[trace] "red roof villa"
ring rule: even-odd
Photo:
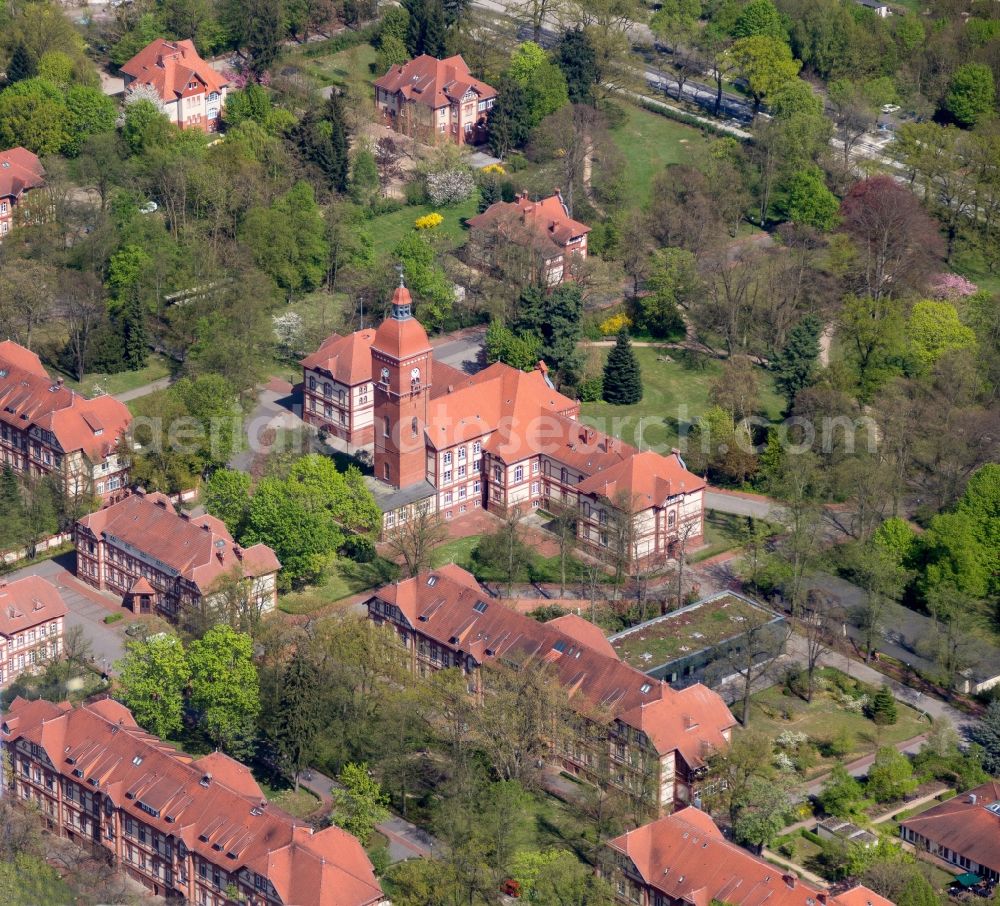
[[[385,121],[396,131],[429,143],[444,139],[459,144],[475,144],[485,141],[485,122],[497,96],[495,89],[472,76],[463,58],[459,55],[440,60],[425,54],[402,65],[391,67],[387,73],[375,81],[375,104]]]
[[[560,192],[557,188],[552,196],[532,202],[527,193],[519,194],[514,202],[496,202],[479,215],[467,220],[473,235],[470,249],[483,267],[496,268],[501,260],[509,260],[510,256],[503,254],[503,247],[507,242],[524,248],[526,253],[521,272],[522,278],[554,286],[572,278],[573,265],[587,258],[587,238],[590,228],[572,218]]]
[[[191,40],[170,41],[160,38],[153,41],[121,67],[127,93],[141,86],[151,88],[157,95],[169,119],[181,128],[195,128],[210,132],[217,131],[229,84],[225,77],[199,56]]]

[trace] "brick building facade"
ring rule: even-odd
[[[574,736],[554,742],[552,758],[562,769],[622,789],[655,811],[666,811],[691,802],[698,789],[710,752],[727,746],[735,720],[719,695],[698,683],[679,692],[621,662],[597,627],[572,614],[543,624],[488,596],[471,574],[454,565],[449,565],[379,589],[367,602],[370,620],[393,627],[407,652],[411,671],[419,677],[454,666],[467,677],[469,693],[477,697],[488,695],[488,664],[497,658],[508,664],[532,664],[552,671],[554,681],[567,691],[579,721]]]
[[[10,773],[1,778],[4,794],[37,807],[45,827],[54,834],[108,853],[117,865],[157,896],[182,897],[193,906],[376,906],[384,897],[359,840],[335,826],[318,831],[269,804],[247,768],[219,752],[195,760],[140,729],[127,708],[110,699],[78,707],[17,698],[0,722],[0,746],[9,759]]]
[[[127,407],[109,395],[89,399],[65,387],[62,380],[49,377],[37,354],[9,340],[0,342],[0,467],[7,465],[19,474],[38,477],[48,475],[58,476],[68,497],[76,499],[96,497],[104,501],[114,500],[124,492],[128,477],[128,464],[118,456],[118,443],[132,419]]]
[[[263,543],[244,548],[234,541],[223,522],[207,514],[195,517],[177,510],[164,494],[137,491],[118,502],[80,519],[75,526],[76,576],[94,586],[121,596],[124,604],[137,613],[156,612],[174,618],[183,607],[196,605],[204,596],[215,593],[219,582],[230,576],[246,582],[247,605],[259,613],[270,611],[276,604],[279,563],[273,551]]]
[[[578,421],[580,404],[555,390],[543,361],[530,373],[497,362],[472,376],[436,360],[424,329],[412,314],[410,293],[402,285],[394,292],[392,314],[374,331],[359,331],[345,338],[335,334],[303,362],[305,420],[358,446],[372,446],[375,468],[374,492],[384,514],[384,529],[391,530],[420,508],[429,508],[447,520],[481,507],[497,511],[566,508],[576,513],[579,542],[598,551],[623,545],[622,554],[633,563],[662,561],[674,555],[681,544],[691,550],[703,542],[704,481],[687,470],[676,450],[667,455],[637,449]]]
[[[46,580],[37,576],[29,576],[12,581],[0,578],[0,688],[7,686],[23,673],[34,672],[51,660],[59,657],[63,650],[62,638],[67,607],[58,589]]]

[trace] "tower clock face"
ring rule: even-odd
[[[411,380],[415,381],[419,381],[420,377],[420,369],[416,367],[411,370]]]
[[[381,381],[384,383],[388,383],[390,376],[390,370],[386,367],[381,368]]]

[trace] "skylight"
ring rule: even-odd
[[[473,608],[476,612],[480,613],[484,613],[487,611],[488,605],[486,602],[480,600],[475,603]]]

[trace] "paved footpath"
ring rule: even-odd
[[[161,378],[136,388],[113,395],[119,402],[126,403],[130,401],[150,394],[156,391],[167,388],[172,383],[173,377],[167,377]]]
[[[441,854],[441,845],[434,837],[412,823],[398,816],[394,815],[375,827],[389,842],[390,861],[394,863],[412,858],[438,858]],[[312,792],[320,798],[324,807],[329,807],[332,803],[332,791],[338,785],[335,780],[315,770],[311,770],[300,775],[299,779],[300,785]]]

